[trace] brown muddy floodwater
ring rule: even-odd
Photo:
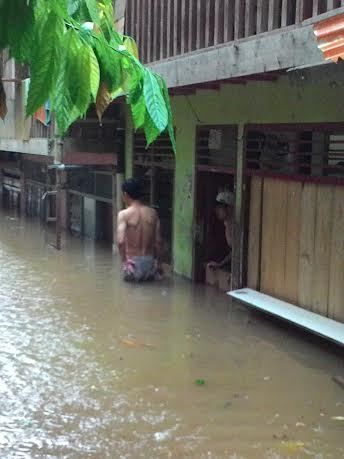
[[[141,286],[125,285],[120,279],[118,261],[107,247],[69,239],[66,247],[60,254],[47,245],[44,229],[35,222],[19,220],[3,212],[0,221],[0,458],[98,458],[198,458],[259,459],[296,458],[344,458],[344,390],[332,381],[332,375],[344,375],[343,359],[338,350],[248,311],[243,307],[232,305],[223,294],[179,280]],[[194,384],[199,379],[204,380],[204,385]]]

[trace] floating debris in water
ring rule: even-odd
[[[167,431],[163,432],[158,432],[154,433],[154,437],[157,442],[160,442],[168,440],[171,436],[171,434]]]
[[[305,427],[306,426],[305,423],[301,422],[297,422],[296,425],[296,427]]]
[[[319,425],[314,427],[313,426],[312,430],[317,433],[321,433],[323,432],[323,428]]]
[[[153,345],[141,342],[133,338],[122,338],[124,339],[120,339],[121,344],[131,348],[146,348],[153,349],[154,347]]]
[[[276,440],[285,441],[289,441],[289,439],[288,435],[284,434],[273,434],[273,438]]]
[[[338,376],[333,376],[332,379],[334,382],[344,389],[344,377]]]
[[[282,440],[281,445],[289,454],[297,453],[303,450],[305,445],[303,442],[299,441],[283,441]]]
[[[333,420],[340,421],[344,421],[344,416],[335,416],[330,418]]]

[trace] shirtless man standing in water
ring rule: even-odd
[[[161,245],[160,224],[158,216],[155,210],[142,204],[142,189],[140,183],[134,179],[128,179],[122,184],[123,200],[126,205],[126,209],[119,212],[117,224],[117,243],[123,266],[123,270],[124,280],[131,282],[137,282],[153,280],[157,273]]]

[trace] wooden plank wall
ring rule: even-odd
[[[312,283],[314,264],[315,230],[316,200],[316,185],[312,184],[307,184],[303,187],[301,199],[301,208],[300,229],[299,266],[298,301],[300,306],[309,309],[312,302]]]
[[[251,198],[249,216],[249,227],[248,248],[249,258],[247,278],[248,278],[248,287],[254,289],[258,289],[260,284],[260,268],[261,246],[261,235],[262,201],[263,179],[257,176],[253,176],[251,182]]]
[[[331,318],[344,322],[344,188],[339,186],[296,182],[269,178],[252,177],[249,223],[248,264],[248,286]]]
[[[331,247],[331,257],[330,272],[328,313],[329,317],[334,318],[340,321],[344,322],[344,251],[344,187],[338,187],[334,190],[333,213],[333,221]]]

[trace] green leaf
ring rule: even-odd
[[[66,17],[68,16],[67,1],[65,0],[53,0],[52,5],[53,10],[57,13],[56,14],[62,17]]]
[[[63,19],[59,17],[52,11],[48,16],[42,31],[42,40],[37,45],[31,61],[30,72],[31,76],[31,80],[28,97],[27,110],[27,114],[31,115],[48,100],[56,77],[56,72],[61,53],[62,44],[65,28]]]
[[[169,95],[167,85],[166,87],[166,82],[160,77],[159,77],[163,95],[165,103],[167,108],[168,114],[168,125],[167,127],[172,146],[175,154],[176,154],[176,143],[174,129],[173,116],[171,108]]]
[[[105,2],[99,3],[98,4],[102,12],[100,24],[100,27],[107,39],[108,40],[110,40],[112,36],[113,37],[116,32],[114,26],[114,17],[115,19],[114,12],[112,2],[111,0],[110,1],[106,0]]]
[[[129,92],[129,103],[131,104],[135,104],[142,95],[143,93],[143,77],[141,73],[142,72],[136,71],[132,76],[131,78]]]
[[[161,90],[155,75],[146,69],[145,73],[144,82],[144,96],[148,112],[152,121],[155,125],[159,132],[163,132],[167,126],[168,122],[168,114],[164,99],[163,98]]]
[[[123,44],[127,50],[129,52],[137,59],[139,59],[138,47],[134,39],[130,37],[125,37],[123,43]]]
[[[143,92],[143,77],[141,72],[138,71],[134,73],[131,79],[130,88],[128,98],[128,102],[131,106],[132,117],[134,124],[136,130],[142,127],[145,121],[146,113],[146,106],[144,97]]]
[[[120,55],[110,48],[104,37],[101,35],[94,40],[95,45],[94,50],[99,64],[100,70],[100,76],[101,80],[105,82],[110,92],[112,92],[120,85],[122,76],[121,67],[121,59]]]
[[[4,2],[0,7],[0,48],[2,49],[7,47],[8,43],[8,31],[9,27],[8,22],[8,15],[9,17],[8,10],[8,2]]]
[[[8,17],[7,15],[8,41],[10,54],[19,62],[25,63],[29,61],[29,58],[32,52],[32,48],[34,35],[34,15],[31,7],[19,0],[12,0],[9,3],[9,7],[7,11]],[[19,10],[21,14],[17,14]]]
[[[80,28],[79,32],[79,36],[81,39],[83,41],[93,47],[96,40],[94,37],[93,32],[93,30],[88,29],[86,25],[86,23],[83,23]]]
[[[73,109],[73,103],[69,93],[68,84],[67,57],[67,53],[66,51],[60,62],[58,77],[56,83],[55,93],[53,94],[52,103],[52,107],[55,112],[56,121],[60,134],[64,134],[68,128],[71,122],[71,113]]]
[[[123,45],[124,37],[119,32],[115,31],[114,30],[110,41],[110,45],[116,48],[117,47],[120,45]]]
[[[91,20],[95,23],[98,24],[100,23],[100,18],[98,5],[96,0],[84,0],[90,15]]]
[[[65,133],[70,125],[79,115],[76,115],[73,121],[71,114],[73,110],[73,105],[69,96],[68,92],[66,92],[65,87],[61,85],[59,95],[55,100],[55,115],[59,133],[62,135]]]
[[[175,149],[172,117],[167,90],[162,84],[158,76],[145,69],[137,57],[137,48],[134,40],[117,33],[114,28],[113,0],[0,0],[0,48],[9,48],[10,56],[14,56],[19,63],[26,63],[30,66],[31,80],[27,105],[27,113],[32,114],[50,98],[60,132],[64,132],[75,119],[84,114],[92,100],[95,101],[98,93],[99,114],[110,99],[126,94],[133,113],[134,125],[144,128],[149,144],[167,127]],[[86,30],[89,21],[97,25],[91,30]],[[100,92],[99,87],[106,88]]]
[[[90,60],[90,91],[94,101],[96,101],[97,96],[99,88],[100,80],[100,70],[97,58],[92,48],[90,47],[89,46]]]
[[[58,69],[58,74],[54,92],[52,96],[52,108],[55,112],[58,129],[60,134],[63,135],[75,120],[83,114],[80,111],[76,106],[71,95],[71,86],[73,90],[73,97],[77,98],[78,90],[74,86],[71,78],[71,74],[75,68],[76,57],[79,49],[76,33],[73,29],[70,29],[64,37],[63,44],[64,51],[61,56]]]
[[[131,111],[135,129],[139,129],[140,128],[144,125],[146,117],[146,113],[147,113],[143,94],[136,102],[131,104]]]
[[[86,43],[80,39],[80,35],[72,28],[67,33],[67,41],[65,46],[66,52],[66,75],[68,88],[73,105],[78,112],[80,116],[84,115],[91,101],[91,94],[94,100],[97,96],[99,85],[99,67],[92,48]]]
[[[90,54],[91,48],[88,46],[84,46],[80,48],[77,58],[75,68],[75,77],[77,93],[74,103],[75,106],[81,114],[85,113],[90,103],[91,90],[90,73],[90,59],[91,61]]]
[[[145,120],[143,128],[144,128],[145,135],[147,143],[147,147],[156,140],[160,133],[155,124],[151,118],[148,112],[146,112]]]
[[[72,16],[77,12],[80,7],[81,1],[82,0],[67,0],[67,10],[69,15]]]
[[[124,90],[122,90],[124,89],[120,87],[118,88],[114,91],[111,94],[112,99],[114,100],[118,98],[119,97],[125,96],[126,94]]]

